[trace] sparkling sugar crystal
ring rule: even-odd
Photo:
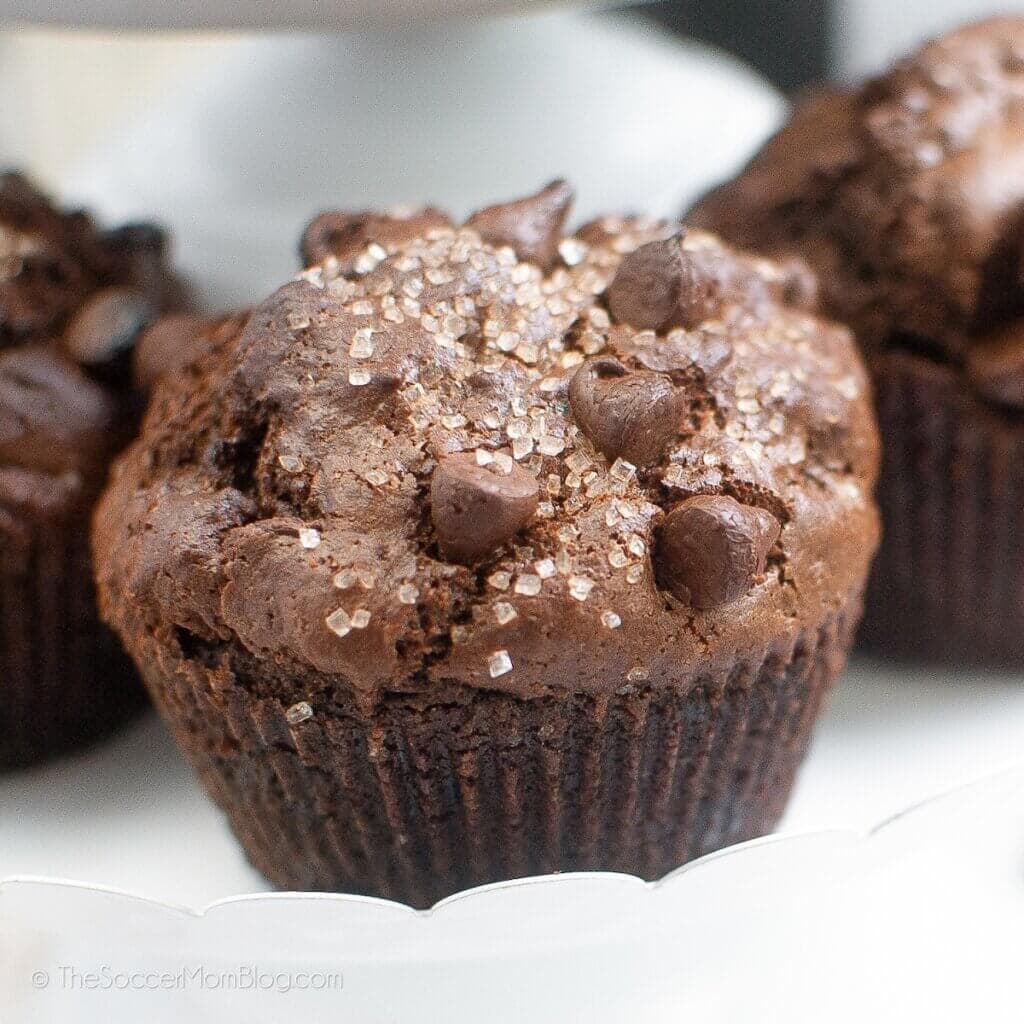
[[[514,588],[516,593],[525,596],[536,596],[541,592],[542,584],[541,576],[530,574],[522,574],[517,577]]]
[[[612,478],[620,482],[625,483],[632,479],[635,474],[636,468],[633,464],[618,457],[610,468],[609,472]]]
[[[372,336],[372,330],[369,328],[361,328],[355,332],[349,351],[351,357],[357,359],[365,359],[369,358],[374,354],[375,346]]]
[[[312,550],[318,548],[321,542],[321,536],[319,531],[314,528],[300,528],[298,532],[299,541],[303,548]]]
[[[339,637],[344,637],[351,631],[352,625],[351,619],[344,609],[340,608],[330,614],[325,621],[328,628]]]
[[[551,558],[546,558],[536,562],[534,566],[537,575],[542,579],[547,579],[553,577],[557,571],[555,563]]]
[[[419,596],[419,592],[417,588],[410,584],[403,584],[398,591],[398,598],[401,603],[408,605],[414,605],[417,601]]]
[[[620,616],[612,610],[605,610],[601,616],[601,620],[604,626],[611,629],[615,629],[619,627],[622,621]]]
[[[514,620],[517,616],[516,608],[509,603],[503,601],[495,603],[494,608],[495,618],[500,625],[504,625]]]
[[[313,717],[313,710],[310,704],[305,701],[301,701],[294,704],[287,709],[285,713],[286,722],[290,725],[297,725],[309,720]]]
[[[586,577],[578,576],[572,576],[569,580],[568,587],[570,596],[576,600],[582,602],[587,600],[594,586],[594,582]]]
[[[503,452],[494,452],[493,461],[498,470],[505,475],[509,475],[512,471],[514,462],[511,456]]]
[[[500,650],[492,653],[488,660],[489,675],[493,678],[497,678],[513,670],[513,664],[507,650]]]
[[[567,467],[572,473],[577,474],[581,473],[591,462],[590,457],[583,453],[578,451],[566,458],[565,463]]]
[[[532,439],[528,437],[516,437],[512,443],[512,449],[513,457],[517,460],[521,460],[533,452],[534,443]]]
[[[585,257],[587,253],[587,246],[581,241],[575,238],[565,238],[559,243],[558,250],[563,261],[569,266],[575,266],[581,262]]]
[[[510,573],[505,571],[496,571],[489,577],[487,581],[490,586],[497,590],[504,591],[508,589],[511,583],[512,578]]]

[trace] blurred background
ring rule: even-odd
[[[114,36],[93,30],[67,32],[61,26],[66,21],[153,26],[208,17],[208,11],[224,4],[182,5],[170,16],[159,11],[167,5],[139,0],[135,4],[85,0],[70,7],[52,0],[0,0],[0,84],[18,83],[17,102],[0,105],[0,140],[9,154],[12,139],[46,162],[71,160],[94,140],[97,122],[107,122],[174,88],[174,83],[214,58],[230,36],[216,32],[186,38],[155,32]],[[638,4],[630,16],[658,25],[681,37],[707,43],[743,59],[782,92],[789,93],[826,78],[850,79],[875,70],[928,35],[967,19],[1024,8],[1024,0],[1008,0],[998,5],[973,0],[750,0],[665,0]],[[241,4],[251,18],[279,28],[290,23],[309,30],[330,7],[360,6],[363,0],[338,0],[337,5],[297,0],[280,5]],[[446,0],[439,5],[446,10],[500,9],[502,16],[515,7],[547,8],[545,0]],[[385,14],[360,18],[360,27],[388,21]],[[432,0],[409,0],[408,8],[428,9]],[[238,20],[230,14],[212,20],[230,26]],[[382,13],[396,5],[380,3]],[[287,10],[299,10],[289,23]],[[62,57],[54,60],[57,41]]]
[[[722,0],[666,0],[646,6],[645,13],[672,29],[719,46],[747,60],[777,86],[787,92],[826,78],[850,79],[872,72],[911,48],[926,37],[963,22],[993,14],[1024,10],[1021,0],[988,3],[975,0],[773,0],[747,0],[743,4]]]

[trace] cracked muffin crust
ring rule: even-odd
[[[818,96],[803,104],[739,177],[699,202],[688,218],[734,242],[777,258],[803,257],[818,272],[825,311],[854,328],[874,379],[885,455],[879,497],[886,529],[867,600],[865,637],[883,649],[932,658],[1019,663],[1024,657],[1020,636],[1024,615],[1024,567],[1015,538],[1022,526],[1024,365],[1024,18],[1003,17],[971,25],[935,40],[861,88]]]
[[[768,828],[787,791],[821,694],[840,667],[877,533],[871,493],[878,455],[866,378],[847,333],[810,313],[814,285],[803,267],[745,258],[703,232],[632,218],[607,218],[562,235],[571,192],[559,181],[532,198],[483,210],[459,228],[436,212],[319,217],[302,244],[322,260],[275,293],[205,360],[157,388],[141,438],[118,465],[94,530],[103,611],[137,659],[153,693],[256,863],[282,885],[372,892],[423,903],[468,884],[533,871],[592,865],[660,875],[690,854]],[[591,798],[581,771],[603,757]],[[664,741],[636,732],[664,718]],[[611,828],[612,818],[636,813],[628,828]],[[507,829],[524,828],[518,851]]]
[[[84,213],[60,213],[21,176],[0,174],[0,768],[17,767],[93,739],[119,724],[142,704],[142,690],[111,633],[97,621],[88,551],[88,518],[112,457],[125,442],[138,415],[138,397],[129,384],[128,351],[151,320],[182,300],[180,286],[166,268],[163,234],[144,224],[103,232]]]

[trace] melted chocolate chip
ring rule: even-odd
[[[718,303],[714,300],[718,283],[708,278],[707,269],[682,247],[682,234],[669,239],[652,242],[642,246],[624,258],[608,290],[609,308],[617,320],[638,329],[663,330],[673,327],[693,328],[716,313]]]
[[[435,532],[446,557],[461,561],[468,561],[482,557],[499,545],[511,539],[530,520],[537,508],[539,487],[535,477],[515,463],[507,475],[494,465],[479,466],[474,453],[458,453],[443,458],[434,471],[431,486],[432,516]]]
[[[432,208],[424,208],[407,217],[393,216],[366,212],[351,214],[338,211],[323,212],[308,224],[300,241],[300,255],[305,267],[317,264],[332,255],[346,266],[371,243],[375,242],[385,247],[397,245],[423,236],[432,230],[451,227],[451,221],[444,213]]]
[[[573,189],[564,180],[556,180],[535,195],[521,200],[491,206],[473,214],[465,225],[478,233],[483,241],[496,246],[505,245],[511,246],[522,260],[534,263],[547,270],[556,260],[563,226],[574,197]]]
[[[1024,409],[1024,325],[1017,323],[989,339],[975,344],[969,351],[967,357],[967,370],[971,383],[978,394],[992,402],[1016,409]]]
[[[55,473],[84,468],[109,444],[115,406],[101,387],[86,377],[80,369],[56,351],[42,346],[28,345],[0,354],[0,464],[20,466]]]
[[[110,362],[131,346],[154,317],[153,305],[145,296],[133,290],[115,287],[102,290],[85,302],[68,326],[63,337],[63,346],[68,355],[81,365],[94,366]]]
[[[603,357],[586,362],[575,372],[569,387],[570,404],[577,423],[598,449],[611,461],[620,457],[643,469],[657,462],[668,443],[678,434],[681,420],[687,408],[686,395],[666,377],[651,372],[630,372],[616,359]]]
[[[699,609],[710,609],[732,602],[747,592],[756,577],[764,572],[767,553],[778,537],[781,529],[778,520],[766,510],[742,504],[725,495],[699,495],[686,500],[670,513],[661,528],[655,552],[655,564],[659,585],[672,593],[681,601]]]

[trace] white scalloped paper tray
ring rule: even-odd
[[[237,897],[211,904],[201,914],[108,889],[46,879],[14,878],[0,884],[0,1020],[26,1024],[56,1021],[114,1024],[243,1020],[250,1024],[324,1020],[432,1024],[551,1022],[776,1022],[952,1021],[1020,1022],[1020,1006],[1013,994],[1024,942],[1024,770],[1023,765],[920,805],[866,835],[837,831],[761,839],[702,859],[651,885],[621,874],[577,874],[507,882],[459,894],[424,913],[384,901],[338,895],[272,894]]]

